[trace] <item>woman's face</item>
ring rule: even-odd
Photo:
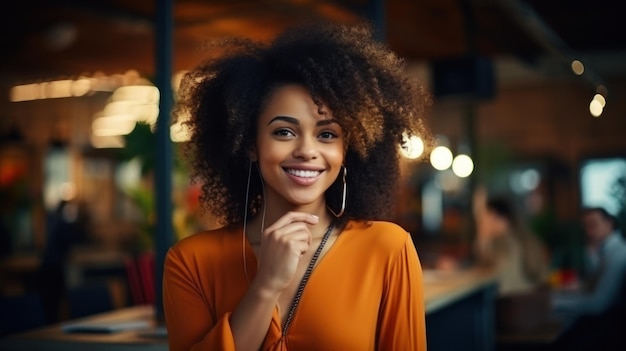
[[[257,138],[255,154],[266,189],[266,198],[272,202],[284,200],[289,204],[297,206],[318,205],[323,204],[325,200],[324,193],[336,179],[344,159],[344,137],[340,125],[334,120],[331,112],[325,106],[321,109],[325,114],[318,113],[318,108],[307,91],[302,85],[290,84],[277,88],[267,102],[258,120]]]
[[[486,229],[490,235],[495,237],[503,235],[510,231],[511,225],[509,221],[502,215],[493,210],[489,209],[486,212],[486,220],[487,218]]]

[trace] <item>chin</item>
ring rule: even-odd
[[[286,201],[295,207],[302,207],[313,206],[321,202],[320,197],[314,198],[305,198],[301,197],[295,198],[291,197],[293,198],[287,198]]]

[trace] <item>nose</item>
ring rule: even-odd
[[[299,139],[295,148],[293,151],[293,157],[299,159],[308,160],[317,159],[319,152],[316,147],[316,141],[314,137],[304,136]]]

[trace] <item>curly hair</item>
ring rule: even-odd
[[[422,118],[431,99],[425,88],[409,78],[404,71],[404,62],[383,44],[374,40],[372,28],[366,23],[351,26],[328,23],[318,23],[290,27],[271,42],[264,44],[242,39],[223,39],[212,43],[212,49],[221,49],[218,56],[206,60],[185,75],[181,83],[175,115],[189,129],[190,139],[186,144],[186,154],[190,160],[192,178],[202,183],[201,202],[204,210],[208,210],[224,225],[241,224],[245,207],[254,215],[261,209],[263,189],[258,170],[250,165],[249,152],[255,143],[257,119],[269,97],[276,88],[293,82],[307,88],[316,104],[328,106],[346,135],[344,165],[348,168],[347,178],[348,196],[344,218],[369,220],[389,218],[392,214],[401,177],[400,145],[407,134],[422,137],[429,146],[433,140]],[[341,177],[326,192],[328,205],[338,209],[341,199]]]

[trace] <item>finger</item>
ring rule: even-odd
[[[297,222],[295,223],[291,223],[284,227],[276,229],[277,230],[271,232],[267,232],[262,236],[261,240],[268,240],[270,237],[273,240],[280,240],[286,242],[293,240],[300,240],[309,243],[312,241],[312,235],[307,225],[301,222]]]
[[[309,243],[306,239],[302,237],[298,238],[296,236],[292,236],[290,241],[285,242],[285,246],[289,247],[292,252],[298,255],[302,255],[308,251],[310,247]]]
[[[310,246],[310,245],[300,242],[299,242],[293,245],[293,247],[294,253],[299,254],[297,255],[302,256],[309,250]]]
[[[285,243],[289,243],[294,242],[303,243],[307,245],[310,245],[312,240],[311,241],[311,236],[310,232],[306,232],[301,231],[297,232],[296,232],[285,235],[280,238],[281,241]]]

